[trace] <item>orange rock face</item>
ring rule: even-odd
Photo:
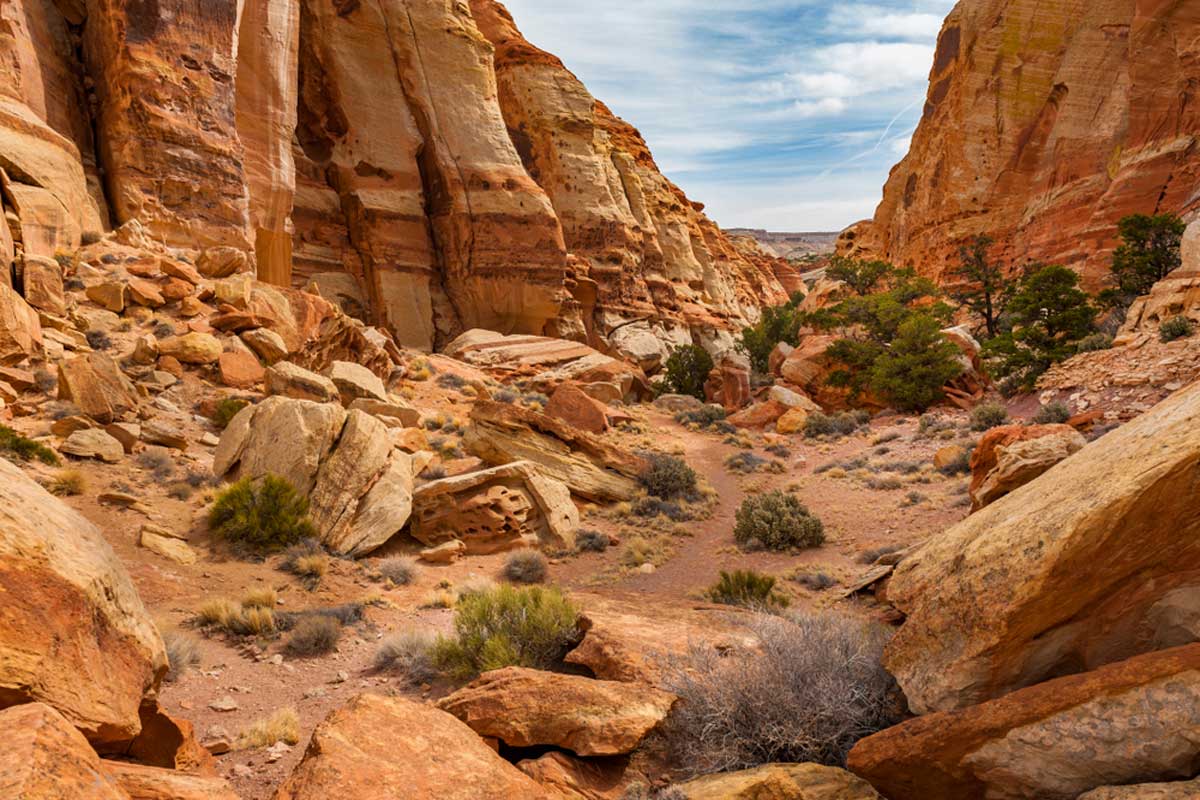
[[[1088,286],[1095,289],[1107,273],[1119,218],[1130,213],[1179,212],[1197,207],[1200,164],[1196,133],[1200,126],[1198,38],[1200,34],[1200,5],[1162,0],[1067,0],[1051,4],[1002,0],[961,3],[948,16],[940,36],[922,122],[915,133],[909,155],[892,171],[872,224],[856,226],[839,240],[839,252],[879,254],[936,278],[957,260],[957,245],[978,234],[990,234],[999,242],[994,254],[1014,264],[1041,261],[1069,264],[1081,271]]]

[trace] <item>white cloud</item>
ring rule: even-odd
[[[944,18],[944,13],[933,13],[918,11],[902,11],[871,4],[856,3],[837,6],[831,10],[828,20],[828,30],[832,34],[853,38],[875,38],[921,40],[933,40],[940,29]]]

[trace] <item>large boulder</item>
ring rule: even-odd
[[[629,753],[666,718],[676,700],[675,696],[644,684],[615,682],[517,667],[510,667],[485,673],[468,685],[438,702],[438,707],[456,716],[482,736],[493,737],[511,747],[552,746],[569,750],[581,756],[609,756]]]
[[[331,379],[313,372],[290,362],[280,361],[266,369],[266,395],[278,396],[324,403],[339,400],[339,390]]]
[[[328,716],[314,731],[302,761],[274,794],[274,800],[330,800],[334,798],[405,798],[409,800],[484,800],[488,798],[519,798],[531,800],[553,800],[551,795],[493,751],[474,731],[448,713],[410,700],[362,694]]]
[[[99,757],[86,740],[64,717],[48,705],[34,702],[0,711],[0,797],[22,800],[130,800],[129,796],[106,773]]]
[[[744,357],[729,353],[710,373],[704,386],[705,397],[710,403],[721,405],[728,413],[733,413],[749,404],[752,396],[750,381],[750,364]]]
[[[100,767],[111,782],[124,791],[130,800],[239,800],[238,796],[223,778],[204,776],[136,764],[111,761],[104,761]]]
[[[865,781],[842,769],[810,763],[795,764],[777,763],[740,771],[704,776],[673,787],[687,800],[881,800],[880,795]]]
[[[601,434],[607,431],[609,427],[607,407],[587,394],[581,387],[573,383],[563,383],[551,396],[545,410],[548,415],[556,418],[579,430],[594,434]]]
[[[1200,796],[1200,777],[1193,780],[1104,787],[1096,789],[1079,796],[1078,800],[1194,800]]]
[[[21,296],[4,281],[0,281],[0,364],[16,364],[40,352],[42,348],[42,331],[37,312],[29,306]],[[7,224],[1,218],[0,225]]]
[[[58,370],[58,398],[72,403],[79,407],[83,414],[101,423],[110,423],[126,416],[138,406],[137,390],[111,357],[103,353],[94,352],[60,362]]]
[[[916,718],[859,741],[849,754],[848,767],[889,797],[928,800],[959,800],[963,798],[1024,798],[1031,800],[1073,800],[1089,790],[1108,785],[1192,777],[1200,755],[1200,643],[1146,654],[1090,672],[1055,679],[976,706]]]
[[[385,423],[358,409],[346,410],[336,403],[323,404],[275,396],[241,410],[227,426],[214,453],[213,472],[217,477],[258,479],[270,473],[284,477],[310,499],[310,514],[322,541],[336,553],[358,556],[373,551],[402,529],[412,510],[413,467],[411,456],[393,447],[393,438]]]
[[[98,529],[8,462],[0,459],[0,595],[5,599],[0,605],[0,706],[40,701],[54,707],[99,748],[107,748],[134,738],[141,728],[139,709],[143,696],[157,687],[167,667],[164,645],[124,568]]]
[[[1061,674],[1089,670],[1139,653],[1200,639],[1200,611],[1194,599],[1200,588],[1200,508],[1192,501],[1200,486],[1200,387],[1200,383],[1178,392],[1141,417],[1095,441],[1048,472],[930,540],[898,565],[887,589],[887,597],[907,618],[887,649],[885,663],[901,684],[914,711],[921,713],[965,707]]]
[[[579,526],[579,513],[571,498],[569,489],[561,482],[543,475],[529,462],[516,462],[511,464],[434,481],[418,488],[413,495],[413,519],[410,534],[424,545],[434,546],[450,540],[462,540],[468,554],[486,554],[531,545],[540,545],[557,550],[573,550],[576,530]]]
[[[1045,473],[1052,467],[1083,448],[1087,443],[1086,437],[1068,425],[1012,425],[990,429],[980,440],[971,457],[972,480],[970,486],[972,509],[978,510]]]
[[[463,440],[470,452],[490,464],[497,465],[526,460],[535,463],[539,471],[566,484],[573,493],[595,500],[628,500],[637,492],[637,477],[645,467],[645,460],[589,433],[575,429],[558,419],[514,405],[489,401],[475,403],[470,416],[471,424]]]

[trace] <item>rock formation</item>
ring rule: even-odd
[[[838,243],[842,254],[873,254],[914,267],[935,278],[957,261],[957,246],[979,233],[994,236],[999,244],[993,254],[1014,266],[1036,261],[1070,264],[1082,273],[1088,288],[1096,288],[1107,271],[1118,219],[1130,213],[1183,212],[1200,206],[1194,187],[1200,184],[1200,104],[1198,100],[1200,9],[1193,3],[1169,3],[1140,0],[1065,0],[1051,4],[983,0],[959,3],[946,20],[939,39],[924,114],[906,158],[893,170],[872,223],[854,226]]]
[[[504,8],[489,0],[455,3],[414,0],[329,5],[315,0],[269,0],[247,6],[227,0],[203,6],[170,0],[148,6],[128,0],[65,3],[13,0],[4,7],[0,49],[0,209],[7,217],[0,243],[0,273],[8,284],[10,261],[68,251],[111,226],[138,220],[149,238],[192,253],[205,276],[219,277],[257,266],[259,278],[281,286],[313,285],[350,314],[389,329],[402,345],[428,349],[470,328],[569,337],[657,364],[677,341],[727,348],[731,330],[784,296],[771,256],[744,253],[658,170],[638,131],[612,115],[554,58],[525,43]]]

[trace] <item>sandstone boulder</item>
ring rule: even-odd
[[[58,448],[61,453],[72,457],[88,459],[96,459],[110,463],[119,462],[125,454],[125,450],[120,441],[111,436],[101,429],[95,428],[89,428],[72,432]]]
[[[247,389],[253,388],[262,383],[265,377],[265,371],[256,356],[248,352],[242,351],[228,351],[222,353],[218,360],[218,368],[221,380],[224,385],[234,388]]]
[[[531,462],[516,462],[490,469],[437,480],[418,488],[413,497],[413,518],[410,534],[425,545],[436,545],[449,540],[461,540],[469,554],[485,554],[534,545],[560,550],[572,549],[579,524],[579,514],[564,483],[540,474]]]
[[[1078,800],[1194,800],[1200,796],[1200,777],[1195,780],[1122,786],[1103,787],[1080,795]]]
[[[724,407],[727,412],[732,413],[742,409],[751,402],[752,395],[750,383],[750,365],[744,357],[730,355],[725,358],[710,373],[704,387],[706,397],[709,402]]]
[[[353,400],[348,407],[351,410],[359,410],[377,417],[390,427],[409,428],[414,428],[420,423],[420,412],[405,402],[397,399],[392,399],[385,402],[371,399],[360,398]]]
[[[798,387],[821,407],[828,408],[837,408],[845,405],[844,391],[828,386],[827,379],[835,367],[834,362],[825,354],[828,347],[836,341],[836,337],[824,335],[811,335],[803,337],[798,346],[790,353],[780,366],[780,375],[788,382]]]
[[[126,285],[123,281],[105,281],[88,286],[84,292],[88,299],[109,311],[119,314],[125,309],[127,292]]]
[[[242,409],[228,424],[214,453],[213,474],[219,477],[239,478],[243,476],[257,477],[270,473],[286,478],[299,491],[307,495],[313,489],[319,467],[337,441],[346,420],[346,411],[336,404],[321,404],[276,396]]]
[[[366,399],[381,402],[388,402],[387,390],[378,376],[359,364],[342,361],[336,361],[326,370],[325,374],[338,390],[342,402],[347,405],[356,399]]]
[[[621,500],[631,498],[637,491],[637,477],[645,467],[644,459],[621,449],[585,432],[579,431],[554,418],[514,405],[480,400],[471,411],[471,425],[463,439],[468,450],[488,463],[498,465],[527,460],[536,464],[539,471],[566,484],[574,494],[597,500]]]
[[[72,800],[76,798],[92,800],[130,800],[129,796],[108,776],[99,757],[86,740],[63,716],[49,706],[37,701],[0,710],[0,796],[17,800]]]
[[[25,256],[23,273],[24,295],[26,302],[34,308],[63,318],[68,312],[64,293],[62,268],[54,259],[32,256]]]
[[[842,769],[810,763],[797,764],[770,764],[747,770],[705,776],[674,786],[687,800],[880,800],[880,795],[865,781]]]
[[[495,738],[512,747],[553,746],[566,749],[582,756],[605,756],[625,754],[634,750],[644,737],[665,719],[676,699],[669,693],[641,684],[606,681],[517,667],[510,667],[485,673],[468,685],[438,702],[438,707],[456,716],[481,735]]]
[[[40,701],[53,707],[100,748],[132,739],[140,729],[139,708],[144,694],[156,688],[167,667],[163,643],[126,572],[98,529],[7,462],[0,459],[0,583],[6,599],[0,606],[0,706]]]
[[[16,364],[41,351],[42,343],[42,331],[37,312],[27,304],[23,298],[7,284],[0,282],[0,363],[7,365]]]
[[[282,337],[276,332],[263,327],[243,332],[240,337],[252,351],[267,365],[272,365],[288,357],[288,348]]]
[[[111,423],[133,411],[138,405],[137,391],[112,358],[104,353],[94,352],[60,362],[58,370],[58,399],[75,404],[87,416],[101,423]]]
[[[1035,426],[1004,426],[991,429],[982,437],[971,457],[972,477],[970,492],[973,510],[978,510],[1047,472],[1050,468],[1082,449],[1087,443],[1087,439],[1070,425],[1039,425]]]
[[[252,270],[252,266],[246,252],[238,248],[221,246],[207,248],[200,255],[196,263],[196,268],[201,276],[214,279],[221,279]]]
[[[1142,652],[1194,640],[1200,632],[1200,616],[1190,598],[1200,587],[1200,547],[1193,546],[1200,529],[1200,515],[1189,500],[1196,487],[1193,465],[1200,461],[1200,384],[1178,392],[1141,417],[1099,439],[1043,475],[930,540],[899,564],[886,592],[889,600],[906,615],[906,621],[888,647],[885,662],[904,690],[913,710],[920,713],[966,707],[1057,675],[1088,670]]]
[[[594,434],[602,434],[608,430],[609,424],[606,406],[590,396],[575,383],[563,383],[551,396],[545,410],[546,414],[561,420],[579,430]]]
[[[550,792],[556,792],[565,800],[621,800],[628,796],[625,791],[630,783],[620,759],[581,759],[560,751],[551,751],[535,759],[526,759],[517,763],[517,768]]]
[[[194,775],[181,772],[136,764],[108,761],[101,763],[101,770],[113,784],[120,788],[130,800],[240,800],[225,780],[217,777]]]
[[[1194,645],[1146,654],[1092,671],[1048,681],[979,705],[917,718],[859,741],[848,756],[849,768],[889,797],[919,797],[923,800],[957,800],[968,797],[1028,798],[1032,800],[1073,800],[1088,791],[1106,785],[1191,777],[1200,749],[1200,645]]]
[[[799,407],[788,409],[776,422],[776,432],[783,435],[791,435],[800,433],[804,431],[811,412]]]
[[[551,796],[532,780],[503,759],[466,725],[443,711],[405,699],[360,695],[329,715],[314,732],[302,761],[274,794],[274,800],[328,800],[332,798],[404,797],[413,800],[482,800],[486,798],[512,797],[533,800],[551,800]]]
[[[173,357],[184,364],[203,365],[212,364],[218,361],[223,351],[221,343],[216,337],[207,333],[192,332],[179,336],[162,339],[158,344],[160,354]]]
[[[697,398],[689,395],[671,394],[664,394],[656,398],[653,403],[654,407],[671,415],[698,410],[704,406],[703,402]]]
[[[289,362],[283,361],[274,364],[266,370],[266,394],[323,403],[338,400],[339,394],[337,387],[329,378],[322,376]]]
[[[767,401],[754,404],[728,417],[727,422],[737,427],[750,429],[757,428],[764,428],[778,421],[786,414],[792,411],[789,407],[775,400],[767,400]]]

